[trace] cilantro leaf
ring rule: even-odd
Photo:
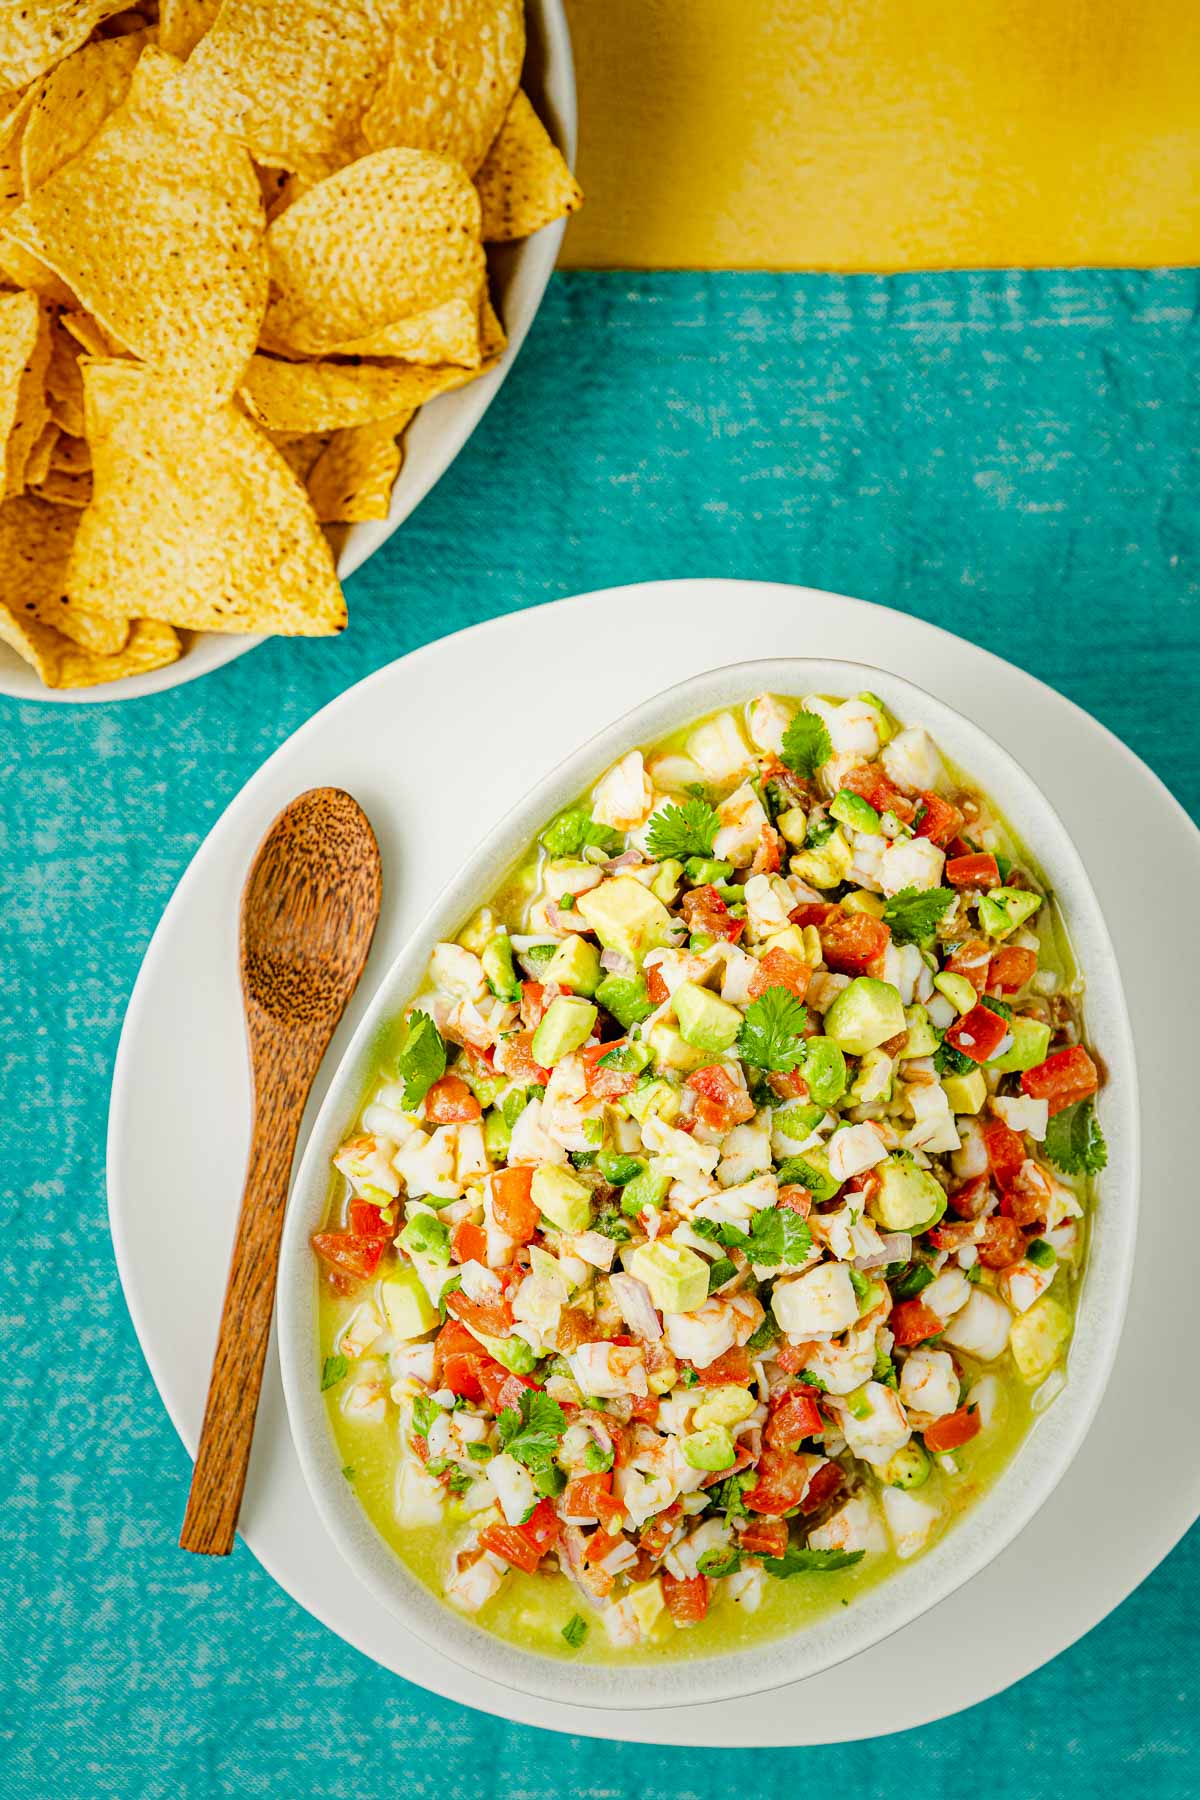
[[[561,1630],[561,1635],[570,1648],[575,1649],[582,1645],[587,1635],[588,1629],[588,1624],[582,1616],[575,1613]]]
[[[761,1209],[755,1213],[749,1234],[729,1225],[722,1228],[722,1241],[744,1250],[751,1262],[761,1266],[773,1266],[803,1262],[811,1249],[812,1237],[808,1223],[789,1208],[775,1206]]]
[[[542,835],[541,841],[551,855],[557,857],[577,857],[584,848],[597,848],[609,854],[615,854],[622,848],[624,840],[621,834],[595,822],[587,808],[582,806],[568,809],[556,817]]]
[[[887,900],[882,917],[890,928],[893,940],[898,943],[920,942],[931,935],[939,921],[955,899],[954,890],[945,886],[923,891],[908,886]]]
[[[737,1572],[741,1566],[741,1553],[736,1547],[727,1546],[707,1550],[701,1554],[697,1561],[697,1569],[700,1574],[715,1578],[720,1578]]]
[[[419,1393],[414,1396],[413,1405],[413,1425],[414,1433],[419,1436],[427,1436],[431,1426],[441,1414],[442,1410],[429,1394]]]
[[[533,1472],[546,1472],[566,1428],[566,1417],[560,1405],[542,1390],[525,1388],[521,1393],[519,1409],[506,1408],[498,1415],[498,1430],[503,1449]]]
[[[762,1566],[776,1578],[787,1578],[797,1574],[831,1572],[855,1565],[864,1557],[865,1551],[823,1550],[789,1544],[783,1558],[763,1557]]]
[[[341,1382],[349,1372],[349,1361],[343,1354],[337,1354],[324,1358],[320,1386],[322,1393]]]
[[[1073,1174],[1097,1174],[1107,1165],[1107,1145],[1090,1100],[1075,1103],[1052,1116],[1049,1121],[1043,1148],[1048,1159],[1063,1172]]]
[[[708,857],[711,853],[719,823],[717,812],[706,801],[689,799],[680,804],[672,803],[653,815],[646,837],[646,846],[651,856],[659,860],[675,858],[681,861],[693,856]]]
[[[805,1048],[802,1034],[807,1017],[807,1009],[785,987],[770,987],[746,1008],[737,1046],[739,1056],[754,1067],[781,1072],[792,1072],[802,1060]]]
[[[833,750],[830,736],[823,720],[815,713],[801,709],[795,715],[784,734],[780,752],[781,759],[790,770],[807,780],[815,775],[819,767],[832,756]]]
[[[397,1059],[397,1072],[405,1084],[404,1106],[411,1110],[420,1105],[429,1089],[446,1072],[446,1045],[432,1018],[423,1011],[414,1011],[408,1017],[405,1041]]]
[[[725,1511],[728,1517],[744,1516],[749,1512],[742,1496],[746,1490],[757,1485],[758,1474],[756,1469],[746,1469],[738,1472],[726,1478],[715,1490],[715,1503],[718,1508]]]

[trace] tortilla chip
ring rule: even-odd
[[[414,409],[440,393],[463,385],[480,372],[454,366],[432,369],[397,363],[282,362],[257,354],[248,368],[241,395],[254,417],[267,428],[282,433],[328,432],[385,419]]]
[[[187,59],[201,38],[211,27],[220,9],[221,0],[161,0],[159,11],[158,43],[163,51],[182,60]]]
[[[78,645],[58,631],[40,623],[18,617],[7,605],[0,601],[0,638],[35,668],[45,685],[56,688],[74,688],[103,684],[161,667],[177,660],[181,649],[179,637],[169,625],[145,620],[134,621],[126,646],[115,654],[99,654]]]
[[[409,0],[397,13],[381,80],[362,120],[362,140],[369,150],[402,145],[452,157],[473,174],[483,161],[517,89],[525,51],[524,0]]]
[[[30,88],[20,98],[17,104],[0,123],[0,219],[4,218],[20,204],[24,196],[21,166],[21,145],[24,129],[36,97],[36,88]]]
[[[126,100],[99,129],[86,148],[32,193],[7,222],[13,237],[58,273],[109,334],[152,366],[220,395],[232,393],[253,351],[266,302],[264,223],[258,182],[247,153],[234,139],[197,113],[172,60],[150,46],[137,65]]]
[[[485,290],[480,309],[480,344],[481,360],[489,364],[500,356],[508,346],[508,340],[504,327],[492,304],[490,297]]]
[[[460,166],[417,150],[391,149],[368,155],[310,189],[271,224],[266,233],[272,295],[264,324],[264,338],[304,354],[318,354],[364,339],[399,320],[410,319],[457,298],[477,309],[485,275],[478,196]]]
[[[399,320],[363,338],[337,346],[337,354],[396,358],[428,367],[451,363],[470,368],[477,367],[480,361],[480,308],[478,303],[461,297],[407,319]]]
[[[411,412],[397,417],[336,432],[310,469],[306,485],[319,521],[351,523],[388,517],[392,488],[401,466],[402,453],[396,439],[410,421]]]
[[[76,342],[64,328],[60,314],[52,314],[50,321],[50,356],[45,379],[48,406],[51,419],[62,431],[81,439],[84,431],[83,386]]]
[[[93,494],[93,481],[90,472],[72,473],[51,467],[34,489],[39,497],[56,505],[82,510],[90,504]]]
[[[482,210],[482,236],[487,243],[523,239],[553,221],[580,208],[582,192],[524,92],[518,90],[497,137],[476,177]]]
[[[265,435],[277,449],[299,481],[306,483],[310,471],[329,441],[329,435],[321,433],[287,433],[266,431]]]
[[[56,431],[55,441],[51,450],[47,467],[75,475],[91,472],[91,452],[85,438]]]
[[[20,0],[20,4],[8,4],[0,15],[0,89],[20,87],[41,75],[86,41],[98,23],[125,8],[126,0]]]
[[[75,305],[75,296],[51,269],[30,253],[6,230],[0,230],[0,270],[17,287],[36,293],[39,297],[67,307]]]
[[[72,603],[108,616],[125,616],[130,594],[146,616],[194,629],[324,635],[344,628],[345,606],[329,549],[303,490],[278,452],[236,405],[207,398],[186,381],[173,381],[131,362],[90,362],[85,369],[85,409],[95,485],[94,499],[80,522],[65,586]]]
[[[116,343],[89,314],[82,312],[69,312],[61,315],[61,323],[67,331],[89,355],[110,359],[121,356],[124,348]]]
[[[125,99],[136,63],[147,40],[144,32],[88,42],[40,80],[21,141],[21,165],[24,194],[28,195],[88,144],[104,121]]]
[[[26,463],[48,419],[44,385],[50,350],[49,323],[46,314],[33,293],[19,293],[0,296],[0,443],[3,447],[3,495],[15,495],[24,487]]]
[[[37,440],[30,451],[24,470],[25,486],[36,486],[46,475],[49,471],[55,447],[60,435],[59,428],[50,420],[42,429]]]
[[[65,574],[79,515],[27,495],[0,504],[0,589],[4,604],[20,621],[50,627],[85,648],[101,654],[113,654],[123,648],[129,636],[129,621],[102,618],[70,606],[64,597]]]

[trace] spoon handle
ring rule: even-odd
[[[200,1554],[227,1555],[232,1549],[244,1489],[268,1345],[289,1176],[309,1084],[290,1080],[285,1053],[272,1068],[255,1067],[256,1107],[250,1154],[201,1434],[180,1541],[181,1548]]]

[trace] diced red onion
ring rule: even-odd
[[[634,963],[621,953],[608,949],[601,951],[600,964],[605,971],[626,978],[633,978],[636,972]]]
[[[635,847],[626,850],[619,855],[604,862],[601,866],[606,873],[611,874],[641,865],[645,859]]]
[[[913,1240],[910,1233],[893,1233],[882,1237],[879,1251],[869,1255],[855,1259],[854,1266],[863,1271],[895,1262],[906,1263],[911,1260]]]

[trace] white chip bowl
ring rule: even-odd
[[[290,1422],[300,1462],[320,1514],[346,1561],[397,1616],[397,1631],[408,1630],[475,1673],[542,1698],[605,1709],[706,1703],[769,1689],[822,1671],[884,1639],[968,1581],[1012,1541],[1052,1492],[1087,1434],[1112,1367],[1124,1315],[1135,1242],[1139,1126],[1134,1051],[1121,983],[1105,921],[1083,865],[1061,821],[1023,768],[974,723],[902,677],[849,661],[777,659],[728,666],[689,679],[635,709],[587,743],[522,799],[469,857],[385,975],[330,1085],[304,1153],[288,1208],[278,1287],[280,1360]],[[615,1665],[558,1660],[518,1648],[449,1608],[413,1577],[374,1529],[346,1481],[319,1388],[316,1272],[308,1239],[321,1223],[329,1194],[330,1159],[351,1126],[389,1024],[417,990],[435,943],[454,934],[550,817],[579,797],[626,749],[647,744],[712,711],[760,693],[852,695],[866,688],[880,695],[901,722],[925,724],[952,761],[993,800],[1026,845],[1058,898],[1086,984],[1087,1031],[1108,1073],[1097,1105],[1109,1146],[1069,1358],[1067,1386],[1036,1422],[1007,1469],[979,1503],[931,1549],[845,1608],[774,1640],[727,1655]]]
[[[460,389],[437,397],[419,410],[406,433],[404,463],[392,493],[388,518],[350,526],[337,568],[343,582],[385,542],[447,471],[496,396],[535,317],[558,256],[566,224],[564,218],[519,243],[492,247],[488,256],[492,292],[508,337],[508,348],[495,370]],[[69,704],[95,704],[126,700],[163,691],[195,679],[243,655],[265,640],[260,636],[184,632],[184,653],[172,665],[118,681],[82,689],[47,689],[33,669],[5,644],[0,644],[0,693],[17,699]],[[526,0],[528,45],[522,83],[567,161],[573,164],[577,130],[576,93],[570,40],[562,0]]]

